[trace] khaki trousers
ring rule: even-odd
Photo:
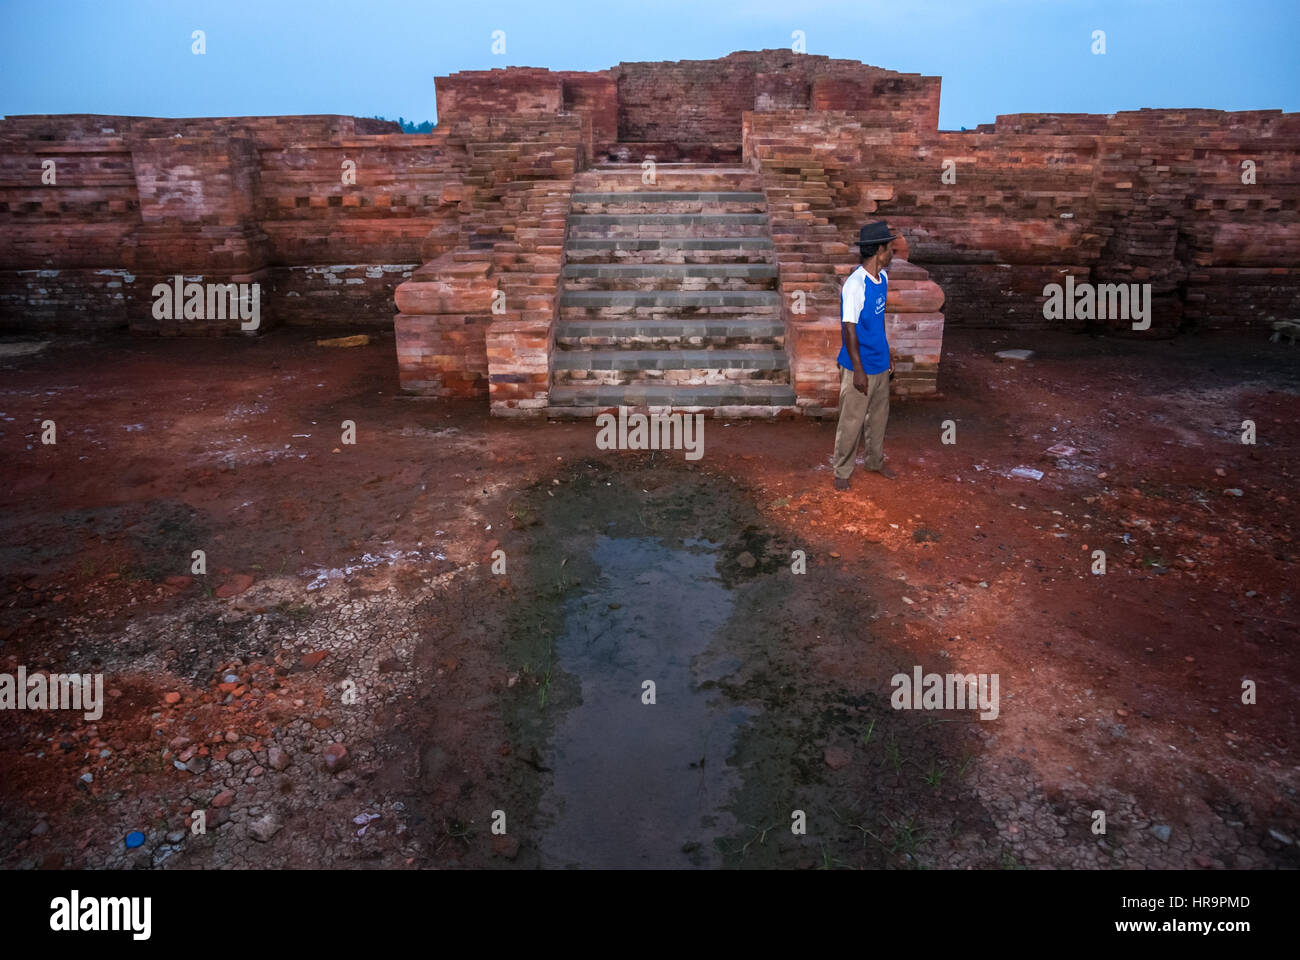
[[[859,440],[865,435],[866,447],[865,465],[868,470],[880,470],[884,463],[883,440],[888,417],[890,385],[889,371],[867,375],[868,391],[865,395],[853,386],[853,371],[841,368],[839,410],[834,449],[834,476],[838,479],[848,479],[852,474]]]

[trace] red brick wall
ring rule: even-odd
[[[592,120],[593,142],[588,145],[590,156],[612,153],[617,159],[636,160],[651,153],[661,160],[728,160],[740,157],[742,115],[745,111],[813,108],[846,110],[875,125],[896,128],[937,123],[940,78],[898,73],[853,62],[780,50],[738,52],[717,60],[623,63],[605,72],[555,72],[534,68],[508,68],[486,71],[465,71],[437,79],[439,122],[502,115],[553,115],[561,111],[583,114]]]
[[[739,143],[741,138],[741,114],[755,106],[755,71],[752,63],[720,61],[683,61],[675,63],[623,63],[617,69],[619,140],[637,142],[704,143]]]
[[[404,135],[394,123],[336,116],[188,119],[77,116],[12,117],[0,122],[0,326],[23,329],[121,327],[164,332],[151,314],[153,283],[179,273],[216,282],[257,274],[262,284],[263,329],[283,323],[344,325],[389,323],[394,288],[454,229],[465,150],[448,144],[448,134]],[[41,160],[56,161],[56,184],[41,184]],[[342,183],[343,159],[356,162],[356,184]],[[172,325],[165,332],[202,332],[203,323]]]
[[[1154,302],[1153,328],[1168,333],[1187,321],[1206,328],[1250,326],[1300,314],[1296,265],[1300,263],[1300,116],[1277,111],[1141,110],[1113,115],[1013,115],[968,132],[940,132],[927,125],[893,129],[869,113],[789,111],[751,114],[745,152],[812,150],[836,187],[836,218],[845,237],[868,219],[886,219],[908,237],[913,262],[926,268],[947,293],[947,322],[983,326],[1028,327],[1075,323],[1042,318],[1043,286],[1070,275],[1094,282],[1150,283]],[[1241,161],[1255,161],[1257,183],[1243,185]],[[944,161],[953,160],[956,183],[942,183]]]
[[[565,177],[606,152],[718,159],[808,151],[829,179],[833,202],[824,214],[847,239],[865,219],[886,218],[909,237],[912,258],[946,289],[948,322],[1012,327],[1041,325],[1042,286],[1067,274],[1099,282],[1152,283],[1159,325],[1246,326],[1300,313],[1300,115],[1272,111],[1144,110],[1107,115],[1015,114],[963,133],[938,131],[939,79],[782,50],[735,53],[715,61],[629,64],[589,73],[520,68],[454,74],[437,80],[440,127],[430,136],[402,136],[391,123],[336,116],[169,119],[87,115],[11,117],[0,121],[0,327],[55,323],[118,326],[138,313],[132,284],[184,270],[219,280],[263,270],[279,296],[265,303],[289,322],[368,323],[404,269],[460,247],[482,252],[499,268],[524,258],[547,261],[536,249],[512,248],[514,221],[528,201],[507,185]],[[326,296],[332,274],[303,268],[335,268],[356,281],[342,298]],[[40,184],[42,158],[57,161],[58,184]],[[357,162],[357,184],[340,182],[343,159]],[[1241,184],[1241,161],[1256,163],[1257,184]],[[954,160],[957,183],[940,181],[945,159]]]
[[[49,334],[66,331],[90,332],[108,327],[127,327],[133,313],[148,310],[138,299],[142,286],[130,271],[119,269],[60,268],[39,270],[0,270],[0,317],[5,328],[13,331]]]
[[[260,152],[261,201],[258,221],[271,240],[273,262],[295,265],[392,262],[419,263],[422,244],[436,224],[455,215],[455,204],[447,191],[461,182],[453,160],[454,149],[448,146],[443,135],[388,134],[376,136],[352,136],[324,142],[305,142],[263,147]],[[355,183],[343,184],[343,161],[355,163]]]
[[[58,269],[105,266],[140,222],[139,204],[130,149],[121,138],[99,136],[103,123],[94,124],[94,135],[84,139],[37,139],[34,133],[16,138],[0,137],[0,271],[28,268]],[[42,161],[54,160],[57,185],[42,184]],[[91,126],[81,118],[74,118],[73,125],[78,131]],[[0,132],[6,132],[11,120],[0,122]]]
[[[513,67],[481,71],[465,71],[435,79],[439,125],[470,117],[509,116],[524,114],[557,114],[563,109],[564,101],[561,75],[544,69]]]
[[[405,263],[351,264],[278,267],[270,269],[268,301],[279,324],[308,326],[335,325],[345,322],[348,326],[385,328],[391,323],[393,298],[396,287],[409,278],[419,265],[418,261]]]
[[[580,114],[590,122],[591,130],[585,145],[588,157],[607,152],[618,138],[618,94],[613,71],[585,72],[514,67],[482,71],[463,71],[436,79],[439,126],[474,124],[490,118],[545,117],[566,113]]]
[[[854,62],[783,50],[739,51],[719,60],[620,64],[616,69],[619,97],[619,140],[665,144],[711,144],[740,154],[743,112],[795,109],[841,110],[853,113],[858,120],[898,129],[937,124],[940,78],[893,72]]]
[[[618,139],[618,99],[617,86],[611,70],[597,73],[570,72],[562,74],[564,107],[567,112],[574,112],[589,117],[591,122],[591,136],[587,145],[589,158],[608,152]]]

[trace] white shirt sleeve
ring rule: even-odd
[[[842,313],[841,322],[857,324],[865,304],[865,289],[862,283],[856,282],[852,277],[845,282],[842,297]]]

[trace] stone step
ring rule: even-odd
[[[662,239],[668,237],[712,237],[767,236],[769,221],[765,213],[637,213],[633,214],[571,214],[568,220],[569,238],[574,239],[611,239],[626,238]]]
[[[670,406],[674,408],[706,408],[763,406],[795,407],[794,389],[786,384],[758,384],[728,383],[703,385],[638,384],[616,386],[600,385],[566,385],[552,387],[548,403],[549,407],[562,409],[655,406]]]
[[[563,270],[565,290],[679,290],[685,292],[708,290],[770,290],[774,288],[778,273],[776,265],[770,263],[650,264],[569,263]]]
[[[772,249],[773,243],[771,236],[735,236],[707,237],[672,236],[657,238],[567,238],[566,249],[580,250],[587,249],[675,249],[698,250],[723,250],[738,249],[753,250]]]
[[[566,350],[557,352],[554,361],[555,370],[620,370],[624,371],[687,370],[694,368],[750,370],[788,370],[788,359],[782,349],[702,349],[660,350],[626,349],[622,350]]]
[[[564,277],[671,277],[676,278],[699,277],[742,277],[751,279],[772,278],[778,276],[775,264],[722,264],[710,265],[696,264],[568,264],[564,270]]]
[[[705,172],[710,173],[732,173],[756,177],[756,171],[749,166],[733,163],[717,163],[697,161],[657,162],[657,170],[673,173]],[[623,172],[640,174],[642,167],[641,162],[611,162],[595,165],[582,173],[585,175],[612,172]]]
[[[716,349],[694,350],[658,350],[630,349],[598,351],[559,351],[553,361],[554,383],[581,385],[627,385],[640,383],[691,384],[763,383],[774,384],[789,382],[789,364],[784,350],[778,348],[739,350]]]
[[[739,384],[754,385],[784,385],[789,383],[789,369],[767,369],[698,367],[677,369],[555,369],[553,373],[553,386],[627,386],[661,384],[670,386]]]
[[[592,416],[599,408],[653,406],[735,412],[739,416],[794,410],[780,294],[774,288],[778,277],[765,199],[757,172],[743,167],[700,164],[656,164],[654,184],[644,184],[641,164],[611,164],[585,171],[575,178],[555,339],[547,415]]]
[[[742,144],[738,137],[727,136],[720,140],[707,139],[688,140],[676,136],[665,140],[629,140],[620,138],[618,142],[611,144],[600,158],[603,163],[639,163],[649,159],[670,162],[712,165],[723,163],[738,164],[742,159]]]
[[[568,219],[569,226],[581,225],[604,226],[626,224],[638,225],[642,224],[690,226],[705,223],[767,226],[768,220],[766,213],[677,214],[658,213],[636,214],[630,213],[608,214],[571,214]]]
[[[638,191],[592,192],[575,192],[572,196],[573,203],[603,203],[624,204],[640,202],[670,202],[674,201],[731,202],[763,203],[765,198],[761,191],[690,191],[682,190],[662,191],[652,188]]]
[[[689,318],[675,317],[581,320],[561,320],[556,327],[556,357],[568,350],[576,351],[595,348],[639,350],[644,349],[672,350],[711,347],[733,349],[767,349],[783,347],[785,333],[784,320],[778,316],[756,319],[707,317]]]
[[[564,283],[564,290],[574,292],[677,292],[687,293],[702,292],[752,292],[775,291],[777,281],[775,275],[769,279],[750,279],[743,277],[724,277],[706,276],[685,278],[661,277],[605,277],[567,278]]]
[[[681,237],[608,239],[604,238],[570,238],[565,243],[565,259],[571,263],[686,264],[731,263],[771,263],[773,244],[771,237],[727,237],[685,238]]]
[[[777,291],[745,291],[617,290],[567,291],[560,296],[560,315],[568,319],[616,318],[620,316],[692,316],[702,314],[717,316],[779,317],[781,313],[781,297]]]
[[[575,189],[587,191],[635,191],[656,190],[660,191],[761,190],[761,179],[757,172],[746,167],[666,163],[658,163],[654,169],[655,182],[649,185],[643,182],[644,171],[640,164],[612,164],[593,168],[580,174],[575,179]]]
[[[767,264],[772,262],[771,251],[763,250],[658,248],[633,249],[611,247],[602,249],[565,249],[567,262],[577,264],[676,265],[743,264]]]
[[[765,212],[765,200],[762,193],[736,191],[724,192],[680,191],[667,192],[654,191],[624,191],[614,192],[574,194],[572,214],[700,214],[755,213]]]

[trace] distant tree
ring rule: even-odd
[[[383,116],[375,115],[374,119],[390,122],[397,122],[403,133],[431,133],[435,128],[435,124],[431,121],[425,121],[417,124],[413,121],[407,121],[399,115],[396,121],[392,121]]]

